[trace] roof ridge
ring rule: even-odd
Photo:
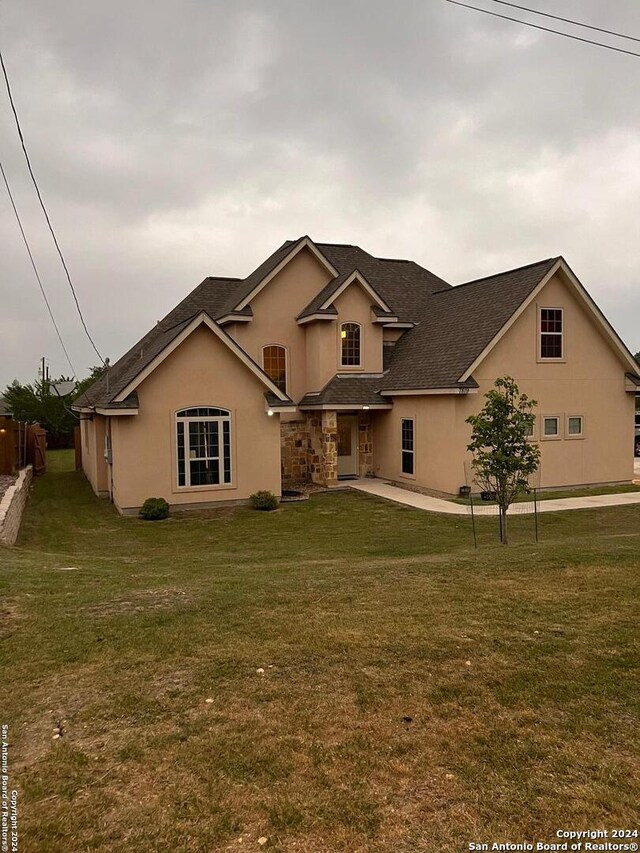
[[[560,260],[562,256],[557,256],[555,257],[551,257],[496,273],[488,275],[475,279],[466,281],[452,287],[450,290],[456,290],[467,285],[478,283],[493,278],[497,278],[501,276],[507,275],[536,266],[551,262]],[[447,292],[451,292],[446,290],[436,291],[436,293]]]
[[[327,242],[321,242],[313,241],[316,246],[326,246],[346,248],[357,248],[362,250],[360,251],[367,251],[360,249],[362,248],[354,244],[333,243]]]

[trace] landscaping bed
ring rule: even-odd
[[[9,487],[15,483],[17,479],[17,475],[0,475],[0,501]]]

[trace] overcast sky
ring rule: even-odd
[[[114,361],[206,275],[245,276],[283,241],[307,233],[317,241],[354,243],[379,256],[412,258],[453,284],[562,253],[634,353],[640,349],[640,59],[549,35],[436,0],[329,0],[323,3],[300,0],[112,0],[107,4],[78,0],[6,0],[0,7],[0,40],[34,168],[68,262],[89,327],[102,353]],[[50,358],[52,374],[70,373],[44,306],[4,189],[0,184],[0,389],[11,379],[33,380],[42,354]],[[0,153],[51,302],[78,374],[83,376],[97,359],[83,333],[25,167],[4,89],[0,93]],[[640,37],[640,5],[637,0],[530,0],[526,5]],[[474,4],[546,24],[544,20],[483,0]],[[616,42],[640,53],[640,43]]]

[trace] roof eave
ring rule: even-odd
[[[478,393],[478,385],[454,385],[446,387],[385,389],[380,390],[379,394],[384,397],[391,396],[408,396],[437,395],[465,395]]]
[[[303,325],[315,321],[329,321],[334,320],[339,316],[337,311],[332,312],[316,312],[305,316],[301,316],[295,319],[298,325]]]
[[[351,410],[363,411],[372,410],[389,410],[393,408],[393,403],[332,403],[300,403],[298,408],[303,411],[338,410],[336,411]]]
[[[240,313],[235,313],[231,312],[233,313],[228,313],[222,316],[215,321],[222,326],[226,325],[230,323],[239,322],[247,323],[252,322],[254,318],[253,315],[248,315]]]

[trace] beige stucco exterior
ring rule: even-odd
[[[509,375],[515,378],[521,391],[537,401],[535,438],[541,447],[540,487],[546,488],[630,481],[633,477],[633,426],[634,396],[625,391],[625,378],[619,355],[594,316],[561,273],[557,272],[473,372],[479,386],[478,392],[466,395],[436,395],[395,397],[393,411],[376,414],[374,421],[374,470],[378,476],[447,493],[455,493],[465,482],[466,447],[470,438],[470,426],[464,421],[482,408],[484,395],[499,376]],[[542,362],[538,357],[538,316],[541,307],[564,309],[564,357],[562,362]],[[400,457],[400,422],[402,418],[414,418],[416,451],[415,477],[402,476]],[[560,416],[560,438],[541,439],[542,417]],[[584,429],[582,438],[567,437],[566,419],[570,416],[583,416]]]
[[[250,303],[253,313],[253,320],[249,323],[235,323],[229,332],[257,364],[263,365],[262,351],[265,346],[276,344],[286,347],[287,352],[287,392],[294,399],[300,399],[307,390],[306,328],[296,323],[295,318],[327,283],[332,276],[318,261],[310,251],[303,249],[286,265]]]
[[[499,376],[513,375],[521,390],[537,401],[535,437],[542,450],[540,486],[544,488],[630,481],[634,477],[632,456],[634,395],[625,390],[625,360],[598,319],[561,267],[471,370],[480,388],[470,393],[423,393],[394,395],[391,410],[365,411],[363,405],[352,410],[358,417],[351,457],[357,460],[356,475],[383,477],[415,487],[454,495],[469,477],[469,427],[465,419],[482,408],[484,395]],[[137,384],[138,414],[104,416],[96,413],[82,418],[83,468],[95,493],[110,496],[121,512],[135,512],[148,497],[163,497],[174,507],[205,506],[247,500],[252,493],[263,488],[280,495],[282,481],[309,480],[327,486],[338,484],[339,423],[349,412],[284,410],[269,416],[265,409],[265,381],[210,327],[202,323]],[[257,365],[262,365],[263,347],[275,344],[285,347],[287,355],[287,393],[296,402],[310,392],[318,392],[337,374],[380,376],[383,372],[383,341],[390,345],[405,332],[401,328],[383,328],[372,310],[372,296],[355,280],[332,302],[338,316],[299,324],[296,318],[333,276],[311,251],[304,247],[250,301],[252,321],[227,323],[225,330]],[[231,411],[232,482],[228,485],[184,488],[177,482],[176,410],[206,406]],[[559,363],[539,360],[539,308],[564,309],[564,357]],[[347,321],[361,325],[361,364],[355,368],[342,366],[340,328]],[[413,418],[415,434],[415,467],[413,477],[401,474],[401,419]],[[541,436],[544,415],[560,418],[560,437],[547,440]],[[584,429],[581,437],[567,436],[567,417],[582,416]],[[111,435],[112,465],[104,459],[105,435]]]
[[[246,500],[253,492],[264,489],[280,495],[280,429],[277,417],[269,417],[265,410],[264,386],[212,331],[203,325],[198,328],[138,386],[139,415],[111,418],[112,448],[113,501],[121,512],[136,510],[149,497],[163,497],[174,507]],[[223,486],[178,487],[175,412],[195,405],[227,409],[231,412],[232,484]]]
[[[105,437],[107,418],[95,414],[90,416],[86,415],[82,416],[80,422],[81,433],[83,470],[95,493],[101,496],[109,496],[109,470],[104,456],[105,444]]]

